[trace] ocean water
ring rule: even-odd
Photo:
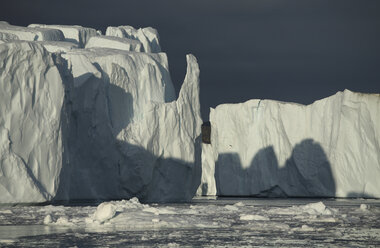
[[[259,198],[210,198],[202,197],[193,199],[191,203],[161,204],[141,204],[136,198],[129,200],[104,202],[100,204],[53,205],[37,206],[0,206],[0,247],[123,247],[130,246],[181,247],[185,246],[228,247],[244,246],[297,247],[380,247],[380,199],[324,199],[314,198],[310,199],[298,198],[277,199]]]

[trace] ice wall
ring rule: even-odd
[[[147,53],[138,51],[143,43],[136,39],[101,36],[90,29],[78,26],[30,25],[30,27],[20,27],[24,32],[34,34],[36,27],[40,30],[55,30],[64,33],[64,39],[26,42],[24,38],[11,33],[1,36],[0,53],[0,107],[1,111],[0,124],[0,163],[0,203],[19,202],[42,202],[52,200],[95,199],[111,199],[137,197],[144,201],[182,201],[191,199],[199,185],[201,152],[199,139],[201,123],[199,97],[199,69],[195,56],[187,55],[188,67],[186,77],[177,100],[170,77],[166,53]]]
[[[126,198],[137,196],[144,201],[166,201],[189,200],[195,193],[191,186],[196,178],[191,174],[200,166],[200,162],[195,163],[195,153],[196,139],[200,133],[199,91],[198,66],[193,56],[188,57],[188,71],[179,97],[175,102],[175,96],[168,69],[166,54],[130,53],[112,49],[103,49],[97,48],[84,51],[71,51],[63,55],[74,70],[73,84],[70,93],[71,103],[69,113],[68,129],[68,163],[62,176],[68,185],[63,187],[58,196],[59,199],[108,198]],[[200,157],[200,149],[196,150]],[[90,86],[93,90],[87,91]]]
[[[58,187],[62,161],[62,152],[61,113],[64,96],[64,85],[60,74],[51,54],[46,51],[41,45],[29,42],[14,42],[0,44],[0,202],[5,203],[30,202],[41,202],[50,200],[54,197]]]
[[[202,144],[208,148],[203,149],[203,169],[202,182],[197,194],[247,196],[255,195],[264,196],[295,196],[380,197],[380,138],[380,94],[361,94],[346,90],[327,98],[315,102],[307,106],[291,103],[287,103],[269,100],[252,100],[238,104],[222,104],[211,110],[210,119],[212,128],[211,135],[211,145]]]

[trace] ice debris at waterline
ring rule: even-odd
[[[197,194],[228,196],[293,196],[308,197],[312,196],[327,197],[380,197],[380,94],[361,94],[346,90],[327,98],[315,102],[307,106],[293,103],[288,103],[270,100],[251,100],[244,103],[234,104],[223,104],[210,111],[211,133],[211,144],[202,144],[202,181]]]
[[[37,209],[38,215],[33,218],[34,224],[56,225],[63,226],[72,226],[76,228],[87,228],[102,231],[107,231],[107,226],[110,228],[129,230],[145,229],[154,227],[167,228],[227,228],[234,224],[233,222],[240,221],[246,225],[258,225],[270,220],[271,215],[278,215],[305,216],[302,218],[311,218],[315,221],[330,222],[335,222],[334,217],[339,216],[338,210],[328,207],[322,202],[314,202],[303,205],[284,207],[279,207],[261,210],[256,205],[246,205],[242,202],[231,204],[212,205],[212,211],[209,205],[202,204],[196,205],[186,205],[188,204],[177,205],[141,204],[137,198],[133,198],[129,200],[111,201],[102,203],[96,207],[90,206],[74,207],[76,206],[56,206],[50,205],[42,207],[33,207]],[[235,215],[233,218],[219,219],[208,216],[217,214],[221,216]],[[9,225],[14,221],[8,217],[5,222]],[[289,226],[282,224],[277,227],[289,229]],[[16,214],[11,211],[6,215],[10,216]],[[0,216],[5,215],[0,212]],[[265,223],[271,225],[275,223]],[[15,212],[19,210],[12,210]]]
[[[94,29],[77,26],[49,25],[34,24],[27,27],[18,27],[0,21],[0,203],[39,202],[54,200],[87,199],[115,199],[137,197],[144,201],[182,201],[191,199],[199,185],[200,171],[200,131],[201,125],[199,95],[199,69],[195,56],[187,55],[188,66],[185,79],[177,100],[169,72],[167,56],[161,52],[157,31],[151,28],[135,29],[129,26],[108,27],[106,37]],[[108,216],[98,215],[97,219],[101,221]]]
[[[318,247],[322,245],[329,247],[379,247],[380,241],[380,200],[344,199],[339,200],[331,199],[259,199],[226,199],[210,200],[199,198],[190,203],[172,204],[142,204],[135,198],[128,200],[102,202],[99,206],[56,206],[52,205],[40,206],[0,206],[0,246],[31,247],[58,247],[86,247],[90,246],[109,247],[143,246],[166,247],[171,243],[181,247],[201,247],[205,246],[228,247]]]

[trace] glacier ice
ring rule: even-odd
[[[199,68],[195,56],[187,55],[187,73],[177,99],[170,76],[167,55],[161,52],[157,30],[150,28],[136,29],[130,26],[108,27],[105,36],[95,29],[77,26],[31,24],[27,27],[19,27],[0,21],[0,203],[39,202],[80,199],[116,199],[136,197],[145,202],[180,201],[190,200],[194,195],[245,196],[265,196],[380,197],[380,133],[380,95],[356,93],[346,90],[307,106],[270,100],[252,100],[238,104],[223,104],[210,111],[211,144],[201,143],[201,126],[199,94]],[[261,218],[252,215],[243,218]]]
[[[77,44],[71,42],[63,41],[36,41],[36,43],[41,44],[48,52],[55,53],[65,52],[69,51],[73,49],[79,48]]]
[[[116,213],[116,208],[113,203],[105,202],[103,203],[101,203],[97,208],[97,209],[93,215],[93,218],[94,220],[100,222],[98,223],[103,223],[108,220],[114,217]]]
[[[33,41],[62,41],[64,40],[64,36],[63,34],[60,30],[49,28],[30,27],[26,27],[16,26],[4,23],[0,23],[0,33],[7,34],[11,36],[16,37],[20,40]]]
[[[39,44],[28,42],[12,42],[0,44],[0,172],[0,202],[6,203],[27,202],[41,202],[51,200],[57,191],[62,161],[62,152],[61,113],[64,97],[64,85],[59,71],[51,55]]]
[[[15,34],[0,32],[0,44],[15,40],[19,40],[18,36],[14,35]],[[1,22],[0,24],[1,26]]]
[[[112,36],[132,39],[140,41],[143,45],[144,51],[150,53],[156,53],[161,52],[161,48],[159,42],[159,36],[157,30],[154,29],[150,27],[136,29],[131,26],[123,26],[113,27],[111,26],[107,28],[106,33],[107,36]]]
[[[132,39],[116,37],[104,36],[94,36],[89,39],[89,40],[86,45],[86,48],[99,47],[110,48],[122,50],[139,52],[143,52],[143,49],[142,44],[140,41]]]
[[[244,103],[234,104],[223,104],[210,111],[211,133],[211,145],[203,144],[202,159],[202,181],[198,191],[200,195],[267,196],[299,196],[308,197],[312,196],[329,197],[380,197],[380,121],[380,94],[362,94],[345,90],[327,98],[315,102],[307,106],[293,103],[287,103],[270,100],[251,100]]]
[[[83,27],[78,25],[73,26],[69,25],[56,25],[36,24],[30,24],[27,28],[42,30],[59,30],[64,36],[64,40],[67,41],[72,42],[76,44],[80,47],[83,48],[91,37],[94,36],[98,35],[99,33],[98,31],[92,28]]]
[[[198,77],[199,71],[194,56],[188,56],[188,71],[178,99],[176,101],[168,69],[166,54],[131,53],[106,49],[92,49],[85,51],[72,51],[63,55],[72,66],[77,68],[78,72],[73,71],[74,81],[69,95],[71,104],[68,112],[75,114],[69,116],[67,129],[72,133],[68,135],[69,162],[62,174],[63,182],[68,182],[69,186],[64,186],[58,197],[74,199],[93,198],[128,198],[134,196],[146,201],[168,201],[189,199],[194,195],[190,191],[193,178],[190,172],[200,166],[200,162],[194,165],[195,153],[196,139],[200,133],[200,126]],[[87,91],[88,87],[92,87],[92,91]]]
[[[78,26],[32,25],[18,28],[31,33],[33,29],[62,31],[65,39],[25,41],[24,37],[7,35],[4,43],[0,44],[1,114],[0,120],[1,146],[1,165],[0,169],[1,203],[20,202],[41,202],[53,200],[130,198],[135,196],[144,201],[182,201],[191,199],[197,188],[197,179],[200,175],[200,140],[199,68],[195,56],[187,55],[188,70],[177,100],[170,77],[166,53],[152,53],[138,52],[143,49],[138,37],[133,39],[102,36],[95,30]],[[158,42],[158,34],[147,28],[143,37]],[[131,51],[110,48],[115,42],[129,46]]]

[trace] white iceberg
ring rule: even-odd
[[[14,26],[0,22],[0,203],[35,202],[80,199],[115,199],[137,197],[143,201],[189,201],[196,192],[201,195],[242,196],[263,196],[380,197],[380,95],[361,94],[345,91],[306,106],[269,100],[252,100],[239,104],[224,104],[210,110],[211,144],[200,144],[201,125],[199,95],[199,69],[195,56],[188,55],[186,76],[177,100],[170,76],[166,54],[160,51],[158,32],[151,28],[135,29],[129,26],[109,27],[105,37],[94,29],[77,26],[31,25],[27,28]]]
[[[200,175],[200,144],[199,140],[201,123],[199,97],[199,69],[195,57],[187,55],[188,68],[185,80],[177,100],[168,69],[168,61],[165,53],[152,53],[134,52],[111,48],[95,47],[84,49],[78,49],[92,36],[97,35],[89,29],[75,26],[30,25],[29,30],[37,27],[42,30],[54,28],[62,30],[66,39],[71,36],[79,45],[68,42],[56,41],[30,42],[10,40],[0,46],[0,103],[1,108],[0,127],[0,157],[2,162],[0,167],[1,203],[18,202],[41,202],[53,200],[92,199],[110,199],[138,197],[144,201],[175,201],[191,199],[196,190]]]
[[[211,110],[210,116],[211,128],[211,144],[202,144],[209,147],[203,150],[203,171],[208,174],[202,175],[202,182],[197,194],[212,195],[255,196],[287,196],[352,197],[380,197],[380,128],[380,94],[361,94],[346,90],[327,98],[315,102],[307,106],[293,103],[287,103],[270,100],[252,100],[238,104],[222,104]]]

